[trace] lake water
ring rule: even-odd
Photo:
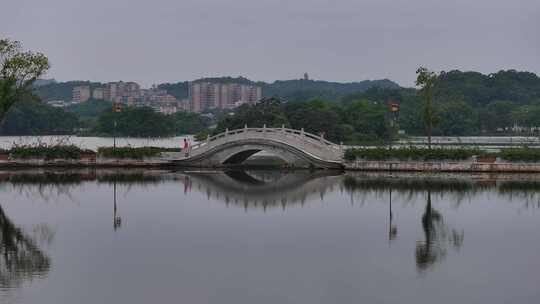
[[[540,175],[478,175],[344,174],[328,171],[220,171],[190,172],[86,169],[73,171],[0,171],[0,303],[192,303],[514,303],[539,303],[540,297]]]

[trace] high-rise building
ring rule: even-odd
[[[97,100],[101,100],[105,97],[103,95],[104,93],[104,89],[102,88],[95,88],[92,93],[92,98]]]
[[[233,83],[226,84],[206,82],[193,82],[189,84],[189,97],[191,105],[191,111],[196,112],[201,112],[208,109],[218,108],[222,109],[235,107],[239,104],[253,104],[259,101],[262,97],[262,88],[257,86],[249,85],[244,85]]]
[[[141,91],[140,87],[137,83],[133,82],[126,82],[121,81],[115,82],[107,83],[103,89],[103,99],[109,101],[117,102],[118,101],[136,99],[141,97]]]
[[[103,99],[107,101],[115,101],[115,99],[117,95],[117,83],[111,82],[113,83],[107,83],[104,88],[103,95]]]
[[[88,101],[89,98],[90,100],[90,87],[88,86],[76,86],[78,87],[74,87],[72,91],[72,101],[75,102],[84,102]]]

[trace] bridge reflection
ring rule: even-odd
[[[157,187],[164,183],[172,186],[175,201],[183,192],[187,195],[204,195],[209,199],[237,208],[266,210],[272,208],[284,208],[297,204],[301,205],[309,201],[324,200],[328,194],[339,191],[350,197],[352,202],[359,200],[366,202],[389,202],[382,208],[388,208],[378,221],[387,221],[388,232],[379,236],[386,239],[391,243],[406,241],[412,246],[409,252],[419,273],[432,269],[448,257],[453,249],[459,250],[464,243],[464,230],[454,226],[450,215],[440,203],[442,198],[458,207],[464,199],[488,192],[495,192],[510,202],[514,200],[528,208],[540,208],[540,179],[538,175],[489,175],[485,176],[463,175],[448,175],[346,173],[340,171],[320,170],[316,171],[300,170],[287,172],[274,170],[178,171],[156,170],[106,170],[85,169],[81,170],[42,170],[0,172],[0,189],[8,187],[23,195],[38,195],[43,201],[56,199],[61,195],[71,196],[82,195],[77,188],[86,183],[111,185],[104,190],[113,192],[110,198],[113,229],[129,229],[119,214],[130,207],[122,201],[125,195],[117,201],[117,188],[126,193],[133,187]],[[0,205],[0,287],[17,286],[35,276],[43,276],[48,273],[51,262],[34,237],[30,236],[11,221]],[[416,208],[413,225],[418,229],[415,241],[407,238],[407,224],[400,216],[401,209],[392,208],[397,204],[407,207],[409,202],[421,204]]]
[[[288,204],[303,203],[312,198],[317,197],[323,200],[326,193],[334,191],[341,184],[342,172],[338,171],[310,171],[304,170],[285,173],[278,171],[255,171],[230,170],[226,171],[207,172],[203,171],[182,173],[185,192],[195,189],[200,192],[205,193],[207,197],[223,201],[228,205],[240,206],[246,209],[251,208],[269,208],[278,206],[285,209]]]

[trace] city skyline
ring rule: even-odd
[[[242,76],[267,82],[279,79],[297,79],[306,71],[312,78],[346,82],[388,78],[406,87],[414,86],[415,71],[421,64],[437,71],[446,70],[478,71],[487,74],[504,69],[523,70],[540,73],[540,62],[537,58],[540,40],[535,30],[540,27],[538,15],[540,2],[532,0],[521,0],[518,5],[503,0],[455,1],[408,1],[402,5],[393,1],[348,1],[299,0],[286,2],[266,0],[254,2],[245,0],[230,2],[210,0],[180,2],[167,0],[139,3],[124,0],[110,1],[23,0],[8,2],[0,13],[0,36],[20,40],[26,48],[43,52],[49,57],[52,67],[47,77],[63,81],[74,79],[100,80],[105,82],[128,79],[148,87],[153,84],[220,75]],[[120,18],[128,12],[131,18]]]

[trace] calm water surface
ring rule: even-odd
[[[0,303],[342,303],[538,303],[540,299],[540,176],[449,176],[349,174],[326,172],[229,171],[201,172],[84,170],[80,171],[0,171]]]

